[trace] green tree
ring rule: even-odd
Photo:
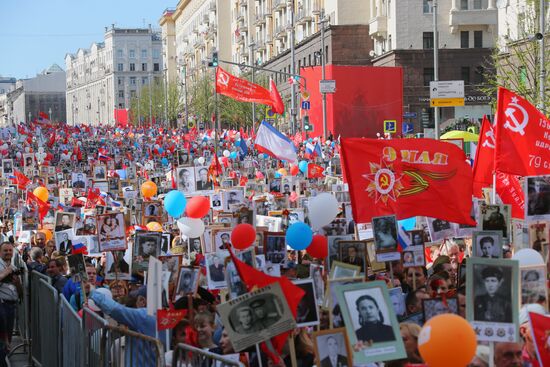
[[[172,127],[176,126],[177,118],[183,109],[183,103],[181,89],[176,83],[169,83],[167,87],[167,98],[165,98],[165,90],[163,82],[153,82],[152,84],[142,87],[134,98],[131,99],[130,110],[132,123],[136,125],[139,124],[139,118],[143,122],[148,122],[153,120],[157,121],[164,121],[165,117],[165,105],[167,100],[167,105],[168,121]]]

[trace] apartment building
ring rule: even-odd
[[[104,42],[94,44],[88,49],[81,48],[74,54],[67,54],[65,58],[66,69],[67,103],[67,119],[69,124],[82,123],[97,124],[114,123],[114,109],[120,109],[129,108],[132,98],[138,98],[141,87],[152,82],[162,83],[163,73],[162,43],[160,32],[150,28],[125,29],[117,28],[113,25],[105,30]]]
[[[433,109],[429,107],[429,83],[434,79],[434,67],[433,58],[434,40],[433,1],[399,0],[369,0],[372,16],[369,22],[370,34],[374,41],[373,66],[401,66],[404,71],[404,109],[409,121],[414,123],[415,131],[420,133],[424,127],[433,127]],[[437,19],[439,39],[438,51],[439,59],[439,80],[465,80],[465,106],[444,108],[440,110],[442,128],[459,118],[480,119],[485,114],[491,114],[490,106],[491,98],[484,95],[478,88],[484,83],[484,78],[487,68],[491,66],[490,56],[493,50],[498,33],[496,0],[462,0],[442,1],[437,2]]]

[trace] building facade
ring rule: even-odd
[[[152,82],[162,83],[163,79],[163,65],[161,33],[150,28],[126,29],[117,28],[113,26],[105,29],[104,43],[95,43],[88,49],[80,49],[74,54],[67,54],[65,60],[67,71],[66,85],[67,89],[67,109],[66,113],[70,124],[84,123],[95,124],[114,123],[115,119],[114,109],[128,109],[133,98],[139,98],[140,88]]]
[[[7,99],[8,93],[12,92],[15,88],[16,82],[16,78],[8,77],[0,77],[0,126],[4,126],[8,124],[8,97]]]
[[[66,110],[65,95],[65,80],[66,74],[58,65],[54,64],[49,68],[40,73],[36,77],[17,81],[13,90],[6,94],[4,105],[6,113],[5,124],[12,125],[22,122],[29,122],[38,118],[40,111],[49,114],[50,120],[54,122],[66,121],[65,108]]]

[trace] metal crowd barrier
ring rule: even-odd
[[[32,270],[31,277],[28,290],[30,294],[30,319],[29,324],[31,351],[31,360],[41,365],[43,360],[42,355],[42,343],[32,341],[40,341],[40,320],[44,318],[45,313],[42,307],[43,300],[40,299],[39,290],[41,284],[41,280],[47,284],[51,283],[50,277]]]
[[[57,290],[41,278],[37,284],[39,287],[31,289],[33,293],[37,293],[40,300],[39,318],[31,321],[39,326],[38,339],[33,338],[34,343],[31,345],[36,345],[39,340],[41,354],[38,362],[43,366],[59,366],[60,344],[60,330],[58,306],[58,294]]]
[[[59,300],[60,339],[62,340],[61,347],[61,362],[63,367],[81,366],[83,356],[82,351],[83,347],[82,340],[82,333],[83,329],[82,325],[82,321],[80,317],[74,310],[64,296],[60,295]]]
[[[29,276],[27,271],[25,270],[21,276],[22,280],[23,293],[20,301],[17,305],[16,312],[16,327],[20,337],[22,341],[22,343],[16,346],[12,347],[8,355],[8,357],[14,354],[18,349],[23,348],[23,353],[30,355],[28,348],[30,347],[30,340],[29,319],[30,315],[29,302]],[[31,362],[29,359],[29,363]]]
[[[213,367],[211,366],[220,367],[244,367],[244,365],[240,362],[229,359],[221,355],[207,351],[185,344],[177,344],[173,352],[172,367]]]

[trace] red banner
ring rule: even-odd
[[[188,311],[184,309],[177,310],[159,309],[157,312],[157,326],[158,330],[172,329],[184,318]]]
[[[494,131],[488,119],[484,116],[483,120],[473,168],[473,195],[479,198],[483,198],[482,188],[492,186],[492,180],[494,164],[495,142]]]
[[[280,110],[280,104],[276,97],[280,100],[280,96],[276,89],[270,91],[258,85],[232,75],[227,72],[220,67],[218,67],[216,73],[216,92],[242,102],[252,102],[270,106],[274,109]],[[283,109],[280,113],[284,112],[284,105]]]
[[[343,138],[341,147],[343,162],[350,189],[354,219],[358,223],[368,223],[376,216],[395,214],[399,220],[415,216],[427,216],[462,224],[476,225],[470,216],[472,191],[472,170],[463,151],[455,145],[446,142],[429,139],[396,139],[388,140],[349,138]]]
[[[522,176],[550,174],[550,120],[527,101],[518,95],[504,88],[500,87],[498,91],[496,118],[496,138],[495,169],[502,172]]]
[[[324,169],[323,167],[316,164],[310,163],[309,163],[307,167],[307,178],[321,178],[325,177],[324,173]]]
[[[538,359],[540,366],[550,366],[550,347],[549,343],[550,325],[550,317],[548,316],[532,312],[529,312],[529,317],[531,325],[532,335],[533,341],[535,345]],[[532,366],[535,366],[534,362]]]
[[[496,175],[496,192],[499,196],[504,204],[511,204],[512,212],[511,214],[512,218],[524,219],[525,213],[525,198],[523,189],[517,177],[513,175],[497,172]]]

